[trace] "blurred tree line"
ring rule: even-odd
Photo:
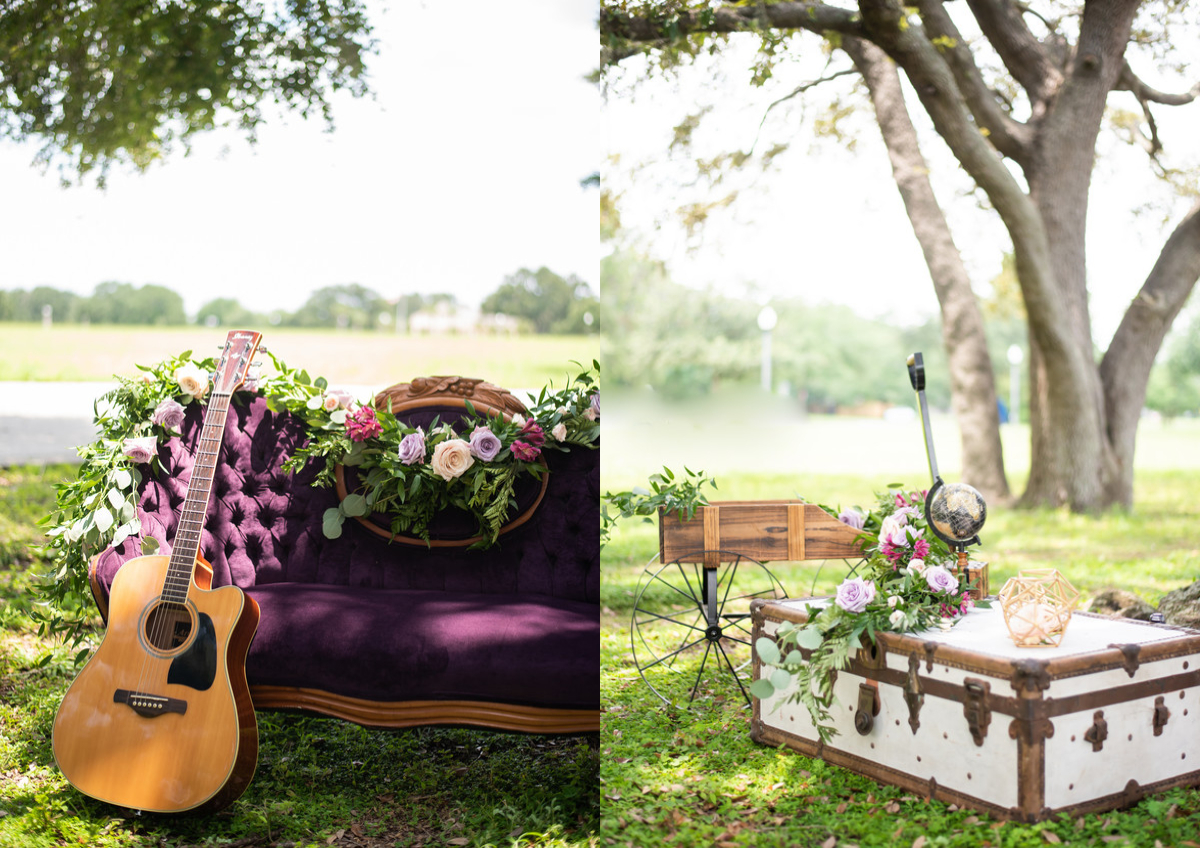
[[[233,298],[216,298],[202,305],[191,321],[210,326],[271,326],[367,330],[390,329],[421,311],[456,310],[460,307],[454,293],[408,294],[390,300],[374,290],[354,283],[324,287],[314,292],[298,310],[256,313]],[[136,287],[128,283],[104,282],[86,296],[45,286],[0,292],[0,322],[39,322],[48,317],[53,323],[80,323],[176,326],[189,323],[182,296],[169,288],[153,284]],[[524,268],[506,277],[497,290],[484,299],[483,313],[503,313],[516,319],[521,329],[538,333],[582,334],[592,331],[599,302],[586,283],[574,276],[564,278],[544,267],[534,271]]]
[[[760,378],[762,335],[756,320],[762,305],[711,291],[699,291],[673,282],[664,264],[624,245],[602,259],[603,301],[601,325],[609,340],[604,356],[606,379],[612,386],[650,387],[667,398],[702,395],[726,383],[758,384]],[[771,300],[779,320],[772,334],[773,382],[812,411],[835,411],[878,402],[911,406],[914,397],[902,364],[911,352],[922,351],[929,375],[947,373],[939,316],[913,327],[899,327],[858,315],[848,306],[807,303],[799,299]],[[1153,374],[1146,406],[1168,416],[1200,413],[1200,314],[1185,331],[1178,332]],[[1028,351],[1025,317],[1011,254],[982,302],[990,356],[1002,405],[1009,403],[1010,373],[1007,353],[1012,344]],[[948,380],[929,380],[926,393],[932,405],[945,408],[950,404]],[[1022,409],[1028,410],[1027,387],[1022,383]]]

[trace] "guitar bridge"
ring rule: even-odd
[[[151,718],[170,713],[185,714],[187,709],[187,704],[185,700],[121,689],[117,689],[114,693],[113,702],[129,705],[139,716]]]

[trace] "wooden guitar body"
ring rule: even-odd
[[[108,628],[101,644],[70,687],[57,714],[53,730],[53,752],[62,773],[80,792],[114,805],[155,812],[209,812],[225,806],[241,795],[253,775],[257,757],[257,727],[245,675],[245,657],[259,621],[259,605],[234,586],[208,591],[207,569],[196,569],[182,601],[164,600],[163,589],[170,566],[168,556],[145,556],[127,562],[116,575],[111,590]]]

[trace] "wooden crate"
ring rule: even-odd
[[[721,563],[744,557],[759,561],[796,561],[826,559],[856,559],[862,556],[861,546],[867,535],[848,526],[816,505],[796,500],[768,500],[764,501],[720,501],[698,508],[691,520],[681,520],[676,512],[660,511],[660,556],[662,562],[704,563],[706,567],[715,568]]]

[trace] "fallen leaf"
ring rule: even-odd
[[[899,803],[895,801],[891,801],[885,808],[886,812],[890,814],[898,814],[901,808]]]
[[[446,841],[448,845],[463,846],[470,844],[470,839],[466,837],[458,837]]]
[[[970,816],[963,820],[963,825],[971,825],[978,824],[980,820],[977,816]]]
[[[912,844],[911,848],[924,848],[927,841],[926,836],[922,834],[916,838]]]
[[[899,840],[904,828],[904,824],[900,824],[895,831],[891,836],[891,840],[894,842]]]
[[[345,832],[345,829],[340,829],[333,834],[325,840],[327,845],[331,845],[338,840],[341,839]]]
[[[947,807],[947,812],[957,812],[959,809],[958,805],[952,804]]]
[[[1176,815],[1178,808],[1178,804],[1172,804],[1165,815],[1163,820],[1171,820]]]
[[[835,810],[836,814],[840,815],[845,813],[848,807],[848,805],[844,802],[840,804]]]
[[[835,848],[838,839],[834,836],[830,836],[826,841],[822,843],[821,848]]]
[[[1054,832],[1044,830],[1040,832],[1046,842],[1052,844],[1061,844],[1061,840]]]

